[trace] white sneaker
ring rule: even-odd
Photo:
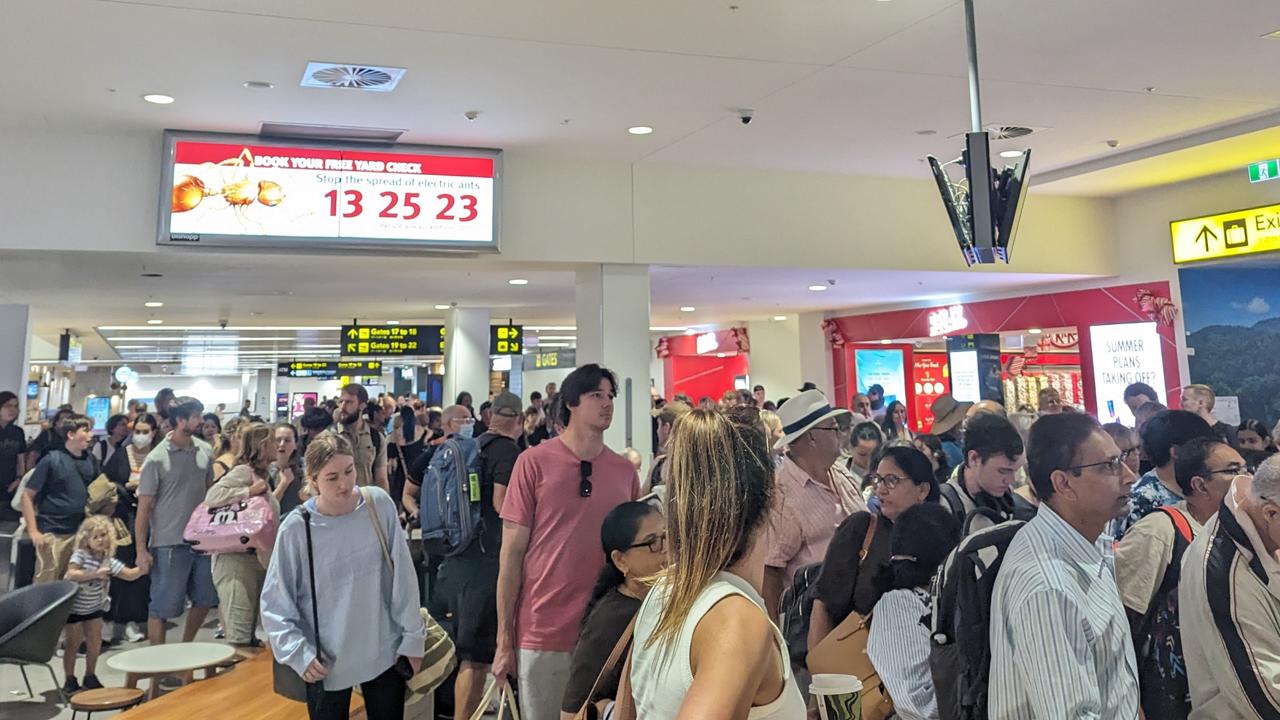
[[[146,639],[146,634],[139,629],[135,623],[128,623],[125,628],[125,638],[128,642],[133,643],[139,642]]]

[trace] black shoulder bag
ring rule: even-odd
[[[308,688],[314,683],[308,683],[290,667],[273,659],[273,689],[275,693],[291,700],[310,703]],[[298,511],[304,517],[313,619],[313,627],[318,658],[322,657],[318,624],[317,595],[315,581],[314,558],[310,512],[301,507]],[[320,693],[316,695],[318,703],[323,691],[323,681],[313,684],[319,686]]]

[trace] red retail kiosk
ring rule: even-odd
[[[657,357],[664,361],[665,388],[663,396],[670,399],[682,392],[695,403],[707,396],[718,402],[725,390],[746,389],[749,370],[748,356],[750,345],[746,328],[730,328],[706,332],[664,337],[659,339],[656,349]]]
[[[950,393],[962,400],[997,399],[1010,410],[1036,408],[1041,387],[1058,388],[1063,400],[1099,417],[1102,422],[1120,421],[1132,425],[1132,417],[1122,400],[1123,389],[1132,382],[1145,382],[1157,390],[1165,404],[1181,387],[1174,330],[1177,308],[1169,298],[1168,282],[1153,282],[827,319],[824,328],[832,350],[837,401],[847,406],[852,395],[876,383],[885,389],[886,403],[900,399],[907,407],[910,426],[916,432],[927,432],[934,420],[928,410],[938,395]]]

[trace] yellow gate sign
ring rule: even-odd
[[[1183,263],[1280,250],[1280,205],[1271,205],[1227,213],[1171,222],[1174,263]]]

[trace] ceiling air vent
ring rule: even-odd
[[[402,68],[385,67],[343,63],[312,62],[307,65],[301,83],[303,87],[355,89],[378,92],[390,92],[394,89],[406,71]]]
[[[989,133],[990,141],[1007,140],[1020,138],[1046,130],[1046,127],[1041,127],[995,124],[987,124],[984,129]],[[950,139],[963,138],[967,133],[961,132],[950,135]]]
[[[1032,128],[1020,126],[992,125],[986,127],[993,140],[1013,139],[1027,136],[1034,132]]]

